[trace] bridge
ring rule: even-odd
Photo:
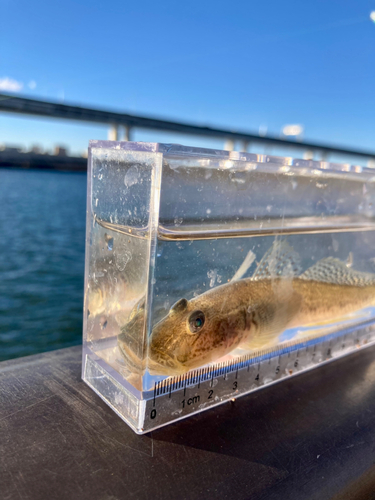
[[[124,135],[123,140],[131,140],[131,132],[136,128],[162,131],[176,133],[222,139],[226,141],[225,149],[233,149],[235,141],[241,141],[241,151],[247,151],[251,143],[269,146],[273,146],[302,151],[305,158],[312,158],[315,152],[323,159],[332,154],[366,159],[370,166],[375,166],[375,151],[360,150],[320,143],[302,142],[288,140],[274,136],[263,136],[239,130],[217,128],[159,119],[102,109],[97,109],[49,101],[37,100],[4,93],[0,93],[0,112],[12,113],[58,119],[73,120],[84,122],[105,124],[109,125],[109,140],[119,140],[119,128],[124,127]]]

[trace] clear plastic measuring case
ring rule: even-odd
[[[161,144],[91,141],[89,156],[83,367],[83,379],[139,434],[219,404],[356,350],[374,341],[375,293],[375,176],[372,170],[344,165]]]

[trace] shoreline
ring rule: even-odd
[[[62,155],[52,155],[33,153],[32,152],[24,153],[13,151],[8,151],[0,151],[0,168],[34,169],[45,170],[51,170],[75,172],[87,172],[87,158]]]

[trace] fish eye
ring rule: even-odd
[[[189,320],[189,328],[192,334],[193,333],[197,333],[201,330],[204,325],[205,321],[205,316],[203,312],[201,311],[195,311],[190,315]]]

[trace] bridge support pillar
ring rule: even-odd
[[[133,140],[131,138],[131,127],[129,126],[125,126],[124,129],[124,141],[129,141]]]
[[[118,141],[119,139],[119,129],[118,125],[114,124],[113,126],[112,124],[108,132],[108,140],[113,141]]]
[[[242,140],[241,147],[241,152],[248,152],[249,147],[250,145],[250,141],[248,141],[244,140],[243,142]]]
[[[310,150],[306,150],[308,151],[305,151],[303,155],[303,159],[308,160],[313,160],[314,156],[314,152]]]
[[[231,151],[235,150],[234,149],[234,140],[230,139],[227,139],[224,144],[224,150]]]

